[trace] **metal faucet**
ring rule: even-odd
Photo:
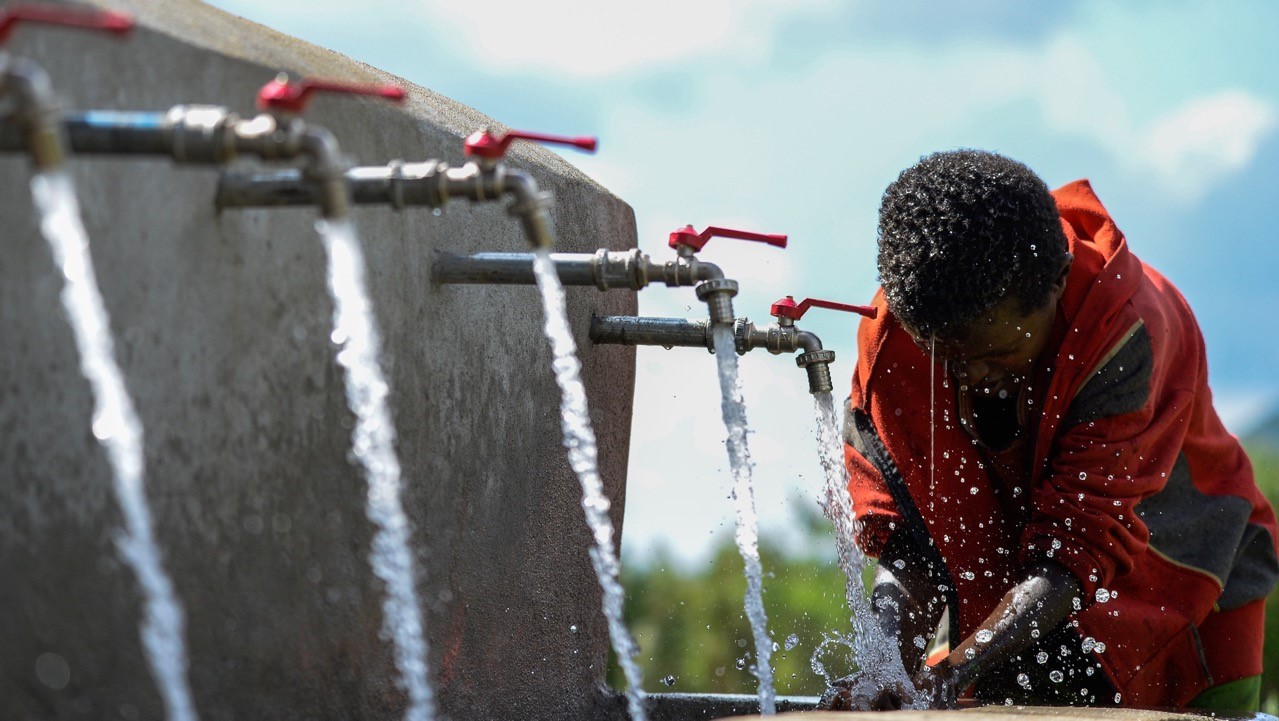
[[[669,233],[668,245],[677,252],[675,258],[664,262],[656,262],[638,249],[627,251],[598,250],[594,253],[570,254],[552,254],[551,258],[563,285],[593,286],[603,291],[615,288],[643,289],[652,283],[663,282],[669,287],[695,286],[697,297],[707,303],[711,323],[733,323],[732,297],[739,291],[737,282],[726,278],[717,265],[699,260],[696,255],[713,236],[760,242],[784,248],[787,242],[787,235],[769,234],[712,226],[698,233],[690,224]],[[512,284],[531,285],[535,283],[532,255],[527,253],[484,253],[467,256],[439,253],[431,264],[434,282],[449,284]]]
[[[777,322],[760,328],[745,317],[734,321],[735,349],[741,355],[760,347],[775,355],[802,351],[796,358],[796,365],[807,372],[810,393],[830,392],[833,388],[829,366],[835,359],[834,351],[824,349],[819,337],[808,331],[801,330],[794,325],[813,306],[856,313],[872,318],[878,313],[874,307],[853,305],[810,298],[796,304],[792,295],[771,304],[770,313]],[[699,347],[714,352],[711,323],[669,318],[622,316],[592,316],[589,338],[596,344],[640,345]]]
[[[464,140],[464,154],[472,160],[457,168],[438,160],[412,163],[396,160],[385,166],[351,168],[346,173],[346,183],[350,187],[352,200],[359,204],[387,204],[398,210],[412,205],[441,209],[453,196],[477,202],[492,201],[511,196],[509,212],[520,218],[526,237],[533,248],[549,248],[552,244],[549,210],[551,201],[548,193],[540,192],[532,176],[502,162],[509,145],[517,139],[567,145],[588,151],[596,150],[597,140],[590,137],[563,137],[523,131],[510,131],[499,135],[482,128]],[[315,189],[298,170],[279,170],[267,172],[225,172],[220,179],[217,194],[218,207],[255,207],[311,204],[316,202]]]
[[[335,218],[346,214],[349,204],[344,176],[349,164],[342,156],[335,138],[326,128],[304,122],[299,117],[314,92],[336,92],[374,96],[401,102],[406,94],[397,86],[353,84],[316,79],[290,81],[283,73],[260,89],[256,103],[262,114],[245,119],[221,106],[178,105],[165,112],[130,112],[92,111],[51,117],[55,133],[65,136],[70,151],[76,154],[166,156],[179,163],[222,164],[244,154],[266,160],[306,159],[306,165],[299,173],[309,187],[325,218]],[[0,123],[0,150],[28,151],[38,156],[45,152],[43,142],[24,130],[24,121]]]
[[[7,122],[21,147],[29,153],[37,170],[49,170],[60,166],[65,159],[66,141],[60,121],[61,110],[46,72],[33,61],[2,52],[0,56],[0,96],[13,97],[13,112]],[[35,23],[102,31],[123,35],[133,28],[133,21],[129,16],[112,11],[84,10],[52,6],[15,5],[0,12],[0,46],[4,43],[18,24]]]

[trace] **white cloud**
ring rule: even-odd
[[[733,26],[733,3],[728,0],[650,0],[644,3],[603,3],[596,0],[542,0],[538,2],[498,2],[476,3],[471,0],[446,0],[422,6],[421,10],[455,27],[481,63],[500,68],[528,68],[580,76],[607,76],[630,68],[668,61],[716,48],[726,41]]]
[[[1275,130],[1279,118],[1273,105],[1243,90],[1226,90],[1209,96],[1195,98],[1155,120],[1142,132],[1145,161],[1174,190],[1186,197],[1197,197],[1218,180],[1249,166],[1262,141]]]

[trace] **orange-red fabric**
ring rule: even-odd
[[[1185,300],[1164,277],[1138,260],[1086,181],[1076,181],[1054,192],[1073,261],[1059,309],[1067,325],[1058,347],[1047,349],[1039,363],[1049,363],[1048,385],[1035,391],[1030,471],[1022,485],[1007,490],[987,477],[983,453],[958,422],[954,381],[909,338],[886,307],[882,291],[873,298],[880,315],[861,322],[850,406],[869,415],[947,567],[959,599],[958,626],[963,638],[971,634],[1031,562],[1048,557],[1072,570],[1086,590],[1083,608],[1073,615],[1081,635],[1106,644],[1099,658],[1126,706],[1182,706],[1210,684],[1260,673],[1260,654],[1233,653],[1245,628],[1261,638],[1260,617],[1251,606],[1210,614],[1223,588],[1215,577],[1147,550],[1148,530],[1133,510],[1141,500],[1161,490],[1179,454],[1184,454],[1198,492],[1238,496],[1253,504],[1250,522],[1264,527],[1276,539],[1275,516],[1256,487],[1248,459],[1212,409],[1202,336]],[[1155,356],[1149,399],[1141,410],[1063,427],[1072,401],[1104,359],[1143,322]],[[863,528],[857,539],[869,555],[878,556],[891,533],[902,527],[903,517],[878,470],[850,445],[845,448],[850,493]],[[1233,641],[1204,635],[1202,656],[1195,630],[1199,626],[1230,628]],[[1110,600],[1094,602],[1100,588]]]

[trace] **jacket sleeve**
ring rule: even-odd
[[[855,408],[850,401],[846,406],[844,437],[845,462],[849,476],[849,491],[857,524],[856,541],[866,555],[877,558],[881,555],[888,539],[895,530],[902,527],[902,517],[881,470],[875,461],[891,463],[872,423],[867,412]],[[896,472],[891,467],[888,472]]]
[[[1023,565],[1046,558],[1069,568],[1081,581],[1087,603],[1116,577],[1132,570],[1134,557],[1145,552],[1150,534],[1134,509],[1139,501],[1163,489],[1182,449],[1194,396],[1184,385],[1161,382],[1168,373],[1157,373],[1150,336],[1144,325],[1138,325],[1087,380],[1070,404],[1054,444],[1044,481],[1033,490],[1031,516],[1022,536],[1021,557]],[[1197,368],[1185,368],[1186,375],[1197,374]]]

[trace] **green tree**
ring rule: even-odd
[[[649,691],[732,693],[756,693],[757,681],[750,671],[754,661],[754,641],[743,608],[745,589],[742,562],[730,535],[720,537],[707,566],[692,570],[682,569],[668,553],[660,552],[643,564],[627,558],[622,576],[627,593],[626,617],[640,647],[639,659]],[[761,539],[761,558],[765,574],[764,601],[775,650],[771,657],[778,693],[792,695],[819,695],[825,688],[825,679],[811,669],[810,656],[826,635],[849,632],[849,614],[844,597],[845,579],[835,560],[833,530],[811,502],[796,502],[807,541],[798,550],[766,536]],[[625,687],[621,673],[615,662],[610,665],[610,681],[616,689]],[[852,669],[832,663],[830,671],[841,675]]]

